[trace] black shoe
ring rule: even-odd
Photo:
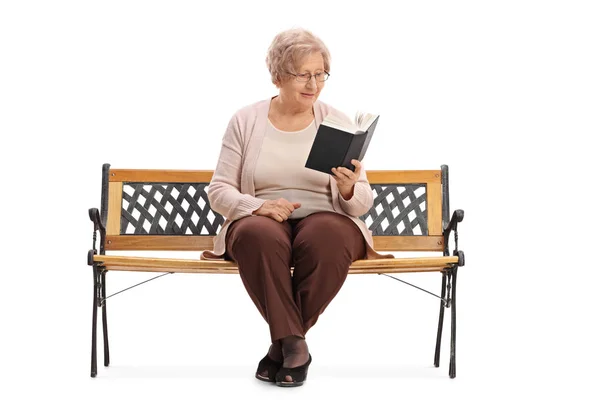
[[[312,360],[311,354],[309,352],[309,358],[307,362],[303,365],[299,366],[293,368],[281,367],[277,373],[275,379],[276,385],[283,387],[290,387],[301,386],[305,381],[307,377],[308,368]],[[293,382],[288,382],[284,379],[289,375],[292,378]]]
[[[278,362],[270,358],[268,354],[259,362],[255,377],[260,380],[267,382],[275,382],[275,377],[278,370],[283,366],[283,361]],[[259,374],[266,370],[268,371],[268,378]]]

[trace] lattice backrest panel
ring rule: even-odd
[[[360,217],[372,232],[373,236],[420,235],[428,235],[427,212],[427,197],[425,184],[398,185],[384,185],[372,184],[371,187],[373,191],[374,202],[373,206],[368,213]]]
[[[209,183],[134,183],[124,182],[123,186],[120,234],[147,235],[216,235],[224,221],[224,217],[214,211],[210,207],[206,190]]]

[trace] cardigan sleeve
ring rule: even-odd
[[[356,217],[362,216],[370,210],[374,203],[373,193],[370,184],[367,179],[366,171],[363,164],[358,180],[355,184],[353,194],[351,198],[346,201],[338,191],[338,196],[340,205],[345,212],[350,215]]]
[[[247,194],[240,193],[241,181],[241,174],[244,157],[243,150],[245,148],[241,131],[241,122],[238,112],[231,119],[223,136],[221,149],[217,164],[212,178],[207,190],[209,202],[212,209],[230,220],[234,221],[250,215],[261,206],[266,201]]]

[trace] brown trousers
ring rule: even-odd
[[[235,261],[238,265],[240,277],[248,293],[263,317],[269,325],[272,343],[291,334],[304,338],[306,333],[316,322],[318,318],[342,287],[352,262],[365,257],[366,245],[363,235],[355,223],[345,216],[334,212],[319,212],[300,219],[290,219],[281,223],[265,216],[249,216],[235,221],[229,226],[226,238],[226,250],[225,259]],[[294,266],[294,273],[291,277],[290,266]]]

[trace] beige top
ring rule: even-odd
[[[292,132],[279,130],[269,120],[261,149],[258,158],[254,178],[255,189],[257,198],[267,200],[276,200],[282,197],[293,203],[300,203],[301,207],[293,211],[289,218],[302,218],[314,213],[321,211],[335,212],[333,206],[329,179],[329,175],[304,167],[317,132],[317,128],[313,121],[303,130]]]

